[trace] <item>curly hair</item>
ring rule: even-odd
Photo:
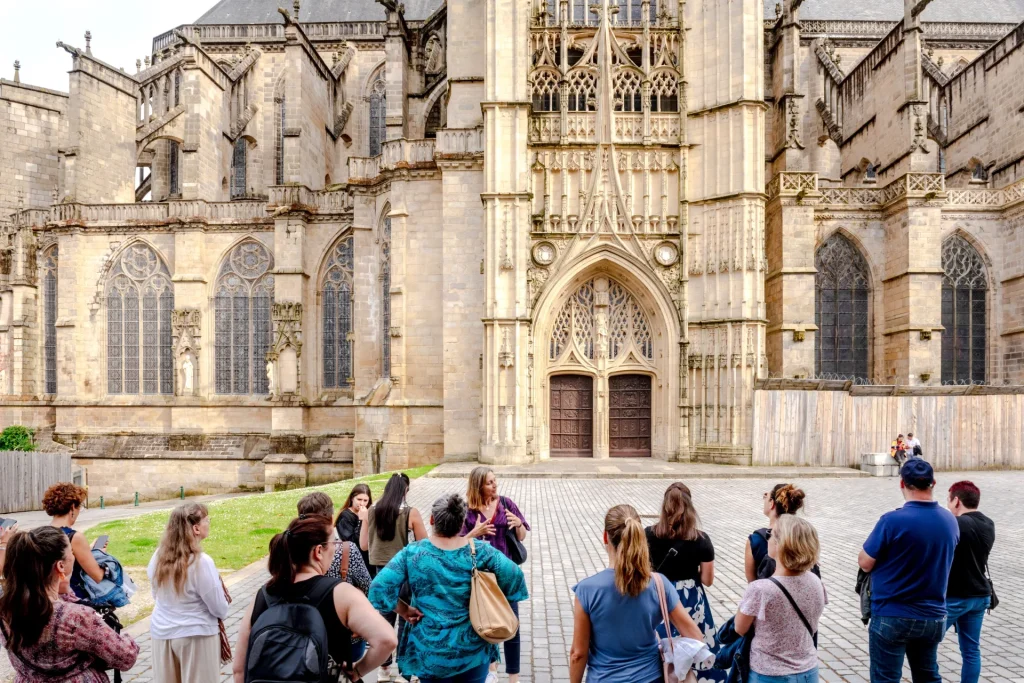
[[[44,494],[42,501],[43,507],[47,515],[53,517],[66,515],[75,507],[82,507],[87,500],[87,492],[83,487],[67,482],[62,482],[49,487]]]

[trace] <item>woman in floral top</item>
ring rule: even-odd
[[[40,527],[30,531],[17,533],[9,542],[3,572],[4,592],[0,599],[0,643],[7,651],[16,675],[14,683],[108,683],[106,669],[130,670],[134,665],[140,648],[130,636],[115,633],[93,609],[76,603],[69,587],[74,558],[67,536],[55,527]]]

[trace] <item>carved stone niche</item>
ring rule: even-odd
[[[194,396],[199,394],[199,355],[201,336],[201,312],[197,309],[188,308],[172,310],[172,346],[174,350],[175,374],[175,394],[179,396]]]
[[[299,362],[302,350],[302,336],[301,323],[303,308],[302,304],[297,302],[282,302],[272,304],[272,318],[274,331],[273,344],[268,357],[267,369],[269,378],[269,389],[272,396],[294,395],[299,392],[300,382]]]

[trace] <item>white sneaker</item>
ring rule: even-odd
[[[390,683],[392,679],[389,667],[379,667],[377,679],[378,683]]]
[[[410,682],[406,679],[400,674],[396,674],[395,678],[394,679],[394,683],[408,683]]]
[[[498,683],[498,676],[497,672],[489,672],[485,680],[485,683]]]

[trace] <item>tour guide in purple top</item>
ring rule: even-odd
[[[933,499],[934,475],[932,466],[923,459],[915,458],[907,461],[901,468],[901,490],[906,501],[903,507],[882,515],[863,547],[858,560],[860,567],[871,574],[871,620],[869,629],[870,683],[900,683],[905,656],[915,683],[941,683],[937,660],[937,650],[945,632],[946,590],[955,549],[959,539],[959,528],[954,516]]]
[[[471,472],[468,483],[467,498],[469,509],[461,535],[485,541],[509,558],[508,537],[509,530],[513,530],[521,543],[530,527],[523,514],[511,499],[498,495],[497,481],[493,471],[486,467],[476,467]],[[510,683],[518,683],[520,668],[520,635],[518,630],[514,637],[504,643],[506,670]],[[497,683],[497,668],[495,663],[485,683]],[[518,618],[518,602],[510,602],[510,606]]]

